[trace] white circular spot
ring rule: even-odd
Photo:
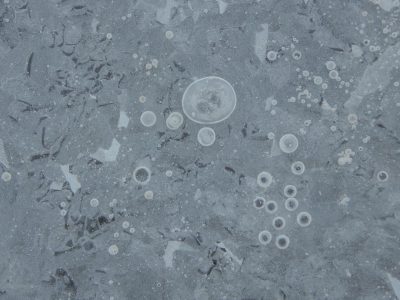
[[[298,146],[298,140],[296,136],[292,134],[286,134],[282,136],[279,142],[279,146],[282,152],[287,153],[287,154],[292,153],[297,150]]]
[[[119,251],[118,246],[114,244],[115,245],[111,245],[108,249],[109,254],[115,256],[113,255],[117,255]]]
[[[356,114],[352,113],[350,114],[349,114],[347,118],[349,123],[353,125],[356,124],[357,124],[358,120],[358,116]]]
[[[12,178],[12,177],[11,173],[10,173],[6,171],[7,172],[3,172],[1,176],[1,179],[5,182],[9,182]]]
[[[139,97],[139,102],[144,103],[146,102],[146,97],[142,95]]]
[[[94,198],[90,200],[90,206],[94,207],[98,207],[99,203],[99,200],[95,198]]]
[[[106,38],[110,40],[111,38],[112,40],[112,34],[111,33],[107,33],[106,36]]]
[[[129,231],[132,235],[135,231],[135,228],[131,227],[129,230]]]
[[[278,235],[276,238],[275,245],[276,245],[278,249],[284,249],[288,248],[289,244],[290,244],[290,240],[288,236],[284,235]]]
[[[267,56],[267,60],[271,61],[271,62],[276,60],[277,58],[277,52],[272,50],[270,51],[268,51]]]
[[[144,198],[147,200],[152,200],[154,197],[154,195],[153,191],[149,190],[144,193]]]
[[[293,185],[286,185],[284,188],[284,195],[288,198],[295,197],[297,193],[297,188]]]
[[[168,31],[165,32],[165,37],[168,39],[172,39],[174,37],[174,33],[173,32],[168,30]]]
[[[141,114],[140,120],[143,126],[147,127],[151,127],[154,126],[157,120],[157,118],[154,112],[152,111],[146,111]]]
[[[173,173],[173,171],[171,170],[167,170],[165,173],[166,176],[168,177],[172,177]]]
[[[196,123],[203,124],[215,124],[226,120],[233,112],[236,106],[237,99],[236,94],[231,84],[226,80],[216,76],[210,76],[193,81],[186,89],[182,98],[182,106],[184,114],[191,120]]]
[[[333,61],[327,61],[325,64],[325,65],[327,69],[328,70],[330,71],[335,69],[336,67],[336,63]]]
[[[291,170],[294,175],[302,175],[305,171],[305,166],[303,162],[299,161],[295,161],[291,166]]]
[[[214,144],[216,137],[215,131],[212,128],[208,127],[203,127],[198,131],[197,138],[198,142],[203,146],[210,146]]]
[[[289,198],[285,200],[285,208],[289,211],[295,211],[298,207],[299,203],[298,205],[298,200],[295,198]]]
[[[314,81],[313,79],[314,83],[314,84],[319,85],[321,85],[323,81],[322,77],[318,76],[314,76]]]
[[[63,209],[61,209],[60,212],[61,216],[66,216],[67,214],[67,210]]]
[[[293,59],[298,60],[300,60],[302,56],[301,52],[298,50],[294,50],[296,51],[293,51],[292,55]]]
[[[269,172],[263,171],[259,173],[257,177],[257,183],[260,187],[264,188],[268,188],[272,183],[273,182],[273,178],[271,174]]]
[[[124,229],[128,229],[130,225],[131,224],[127,221],[124,221],[122,224],[122,228]]]
[[[332,79],[337,79],[339,76],[339,74],[337,70],[331,70],[329,73],[329,77]]]
[[[265,230],[263,231],[261,231],[258,236],[259,241],[262,245],[266,245],[270,243],[272,239],[272,235],[269,231]]]
[[[298,225],[300,225],[301,227],[305,227],[309,226],[312,220],[312,219],[311,215],[307,212],[300,212],[297,216],[297,220],[296,218]]]
[[[166,121],[166,125],[168,129],[173,130],[177,130],[183,123],[184,119],[182,114],[178,112],[173,112],[167,117]]]

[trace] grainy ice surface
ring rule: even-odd
[[[90,300],[95,299],[118,300],[374,300],[400,299],[400,0],[311,0],[0,0],[0,300]]]

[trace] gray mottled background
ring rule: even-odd
[[[0,0],[0,9],[0,255],[0,299],[20,300],[73,299],[248,300],[397,299],[400,295],[400,113],[400,0],[331,1],[310,0]],[[181,98],[186,87],[196,79],[212,75],[222,77],[231,83],[237,94],[237,108],[227,120],[211,126],[216,132],[216,141],[211,147],[202,147],[197,140],[197,132],[202,126],[186,119],[178,130],[168,130],[165,121],[171,111],[182,112]],[[292,213],[284,208],[284,187],[289,184],[296,185],[299,208]],[[286,154],[279,149],[279,138],[288,132],[296,135],[300,144],[295,152]],[[257,196],[276,201],[279,207],[275,215],[254,207],[253,200]],[[143,164],[151,170],[151,181],[145,185],[136,184],[132,176],[133,170]],[[139,116],[148,109],[156,113],[157,123],[151,127],[142,126]],[[267,170],[273,177],[273,183],[265,190],[257,185],[257,174]],[[313,218],[309,227],[300,227],[295,218],[300,211],[309,212]],[[303,161],[307,169],[300,177],[291,173],[291,164],[296,161]],[[275,245],[279,233],[290,237],[289,248],[281,250]],[[260,243],[258,235],[263,229],[271,232],[273,239],[267,246]],[[277,230],[271,225],[274,216],[283,216],[286,221],[285,229]],[[388,178],[379,177],[381,171],[387,172]],[[333,61],[337,72],[329,72]]]

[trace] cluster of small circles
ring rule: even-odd
[[[275,240],[275,244],[278,249],[284,249],[288,248],[289,244],[290,244],[290,240],[288,236],[283,234],[281,234],[277,236]],[[271,242],[273,238],[271,233],[267,230],[264,230],[260,232],[258,236],[259,242],[263,245],[267,245]]]

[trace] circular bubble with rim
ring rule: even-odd
[[[295,211],[298,207],[299,203],[298,205],[298,200],[295,198],[289,198],[285,200],[285,208],[289,211]]]
[[[173,112],[167,117],[166,121],[166,125],[168,129],[173,130],[177,130],[183,123],[184,119],[182,114],[178,112]]]
[[[258,236],[259,241],[262,245],[266,245],[270,243],[272,239],[272,234],[267,230],[263,230],[265,231],[261,231]]]
[[[276,243],[277,248],[281,249],[285,249],[289,247],[290,241],[288,236],[281,234],[283,235],[278,235],[276,238],[275,245]]]
[[[288,198],[295,197],[297,193],[297,188],[293,185],[286,185],[284,188],[284,195]]]
[[[387,172],[385,171],[379,171],[377,175],[377,177],[378,181],[379,181],[383,182],[388,180],[389,176]]]
[[[257,177],[257,183],[260,187],[264,188],[268,188],[272,183],[273,179],[272,175],[269,172],[263,171],[259,173]]]
[[[311,215],[307,212],[300,212],[297,216],[297,220],[296,218],[298,225],[300,225],[301,227],[305,227],[309,226],[312,220],[312,219]]]
[[[212,128],[208,127],[202,127],[198,132],[197,139],[199,143],[203,146],[210,146],[214,144],[216,137],[215,131]]]
[[[291,166],[291,170],[294,175],[301,175],[303,174],[305,170],[305,166],[303,162],[299,161],[294,162]]]
[[[146,184],[150,181],[151,175],[151,170],[144,166],[139,166],[141,167],[138,167],[134,170],[133,175],[134,180],[139,184]]]
[[[296,136],[292,134],[286,134],[281,137],[279,142],[279,146],[282,152],[287,153],[292,153],[297,150],[299,144]]]
[[[140,120],[143,126],[147,127],[151,127],[154,126],[157,120],[157,118],[154,112],[152,111],[146,111],[141,114]]]
[[[264,207],[266,201],[265,198],[258,196],[253,200],[253,204],[256,209],[260,209]]]
[[[266,211],[270,213],[275,213],[277,211],[278,207],[277,203],[275,202],[277,201],[269,200],[265,205]]]
[[[237,100],[236,94],[231,84],[226,80],[216,76],[210,76],[193,81],[186,89],[182,98],[182,106],[184,114],[192,121],[199,124],[215,124],[224,121],[232,114],[235,109]]]
[[[280,230],[284,228],[286,224],[285,219],[282,217],[275,217],[272,222],[273,227],[278,230]]]

